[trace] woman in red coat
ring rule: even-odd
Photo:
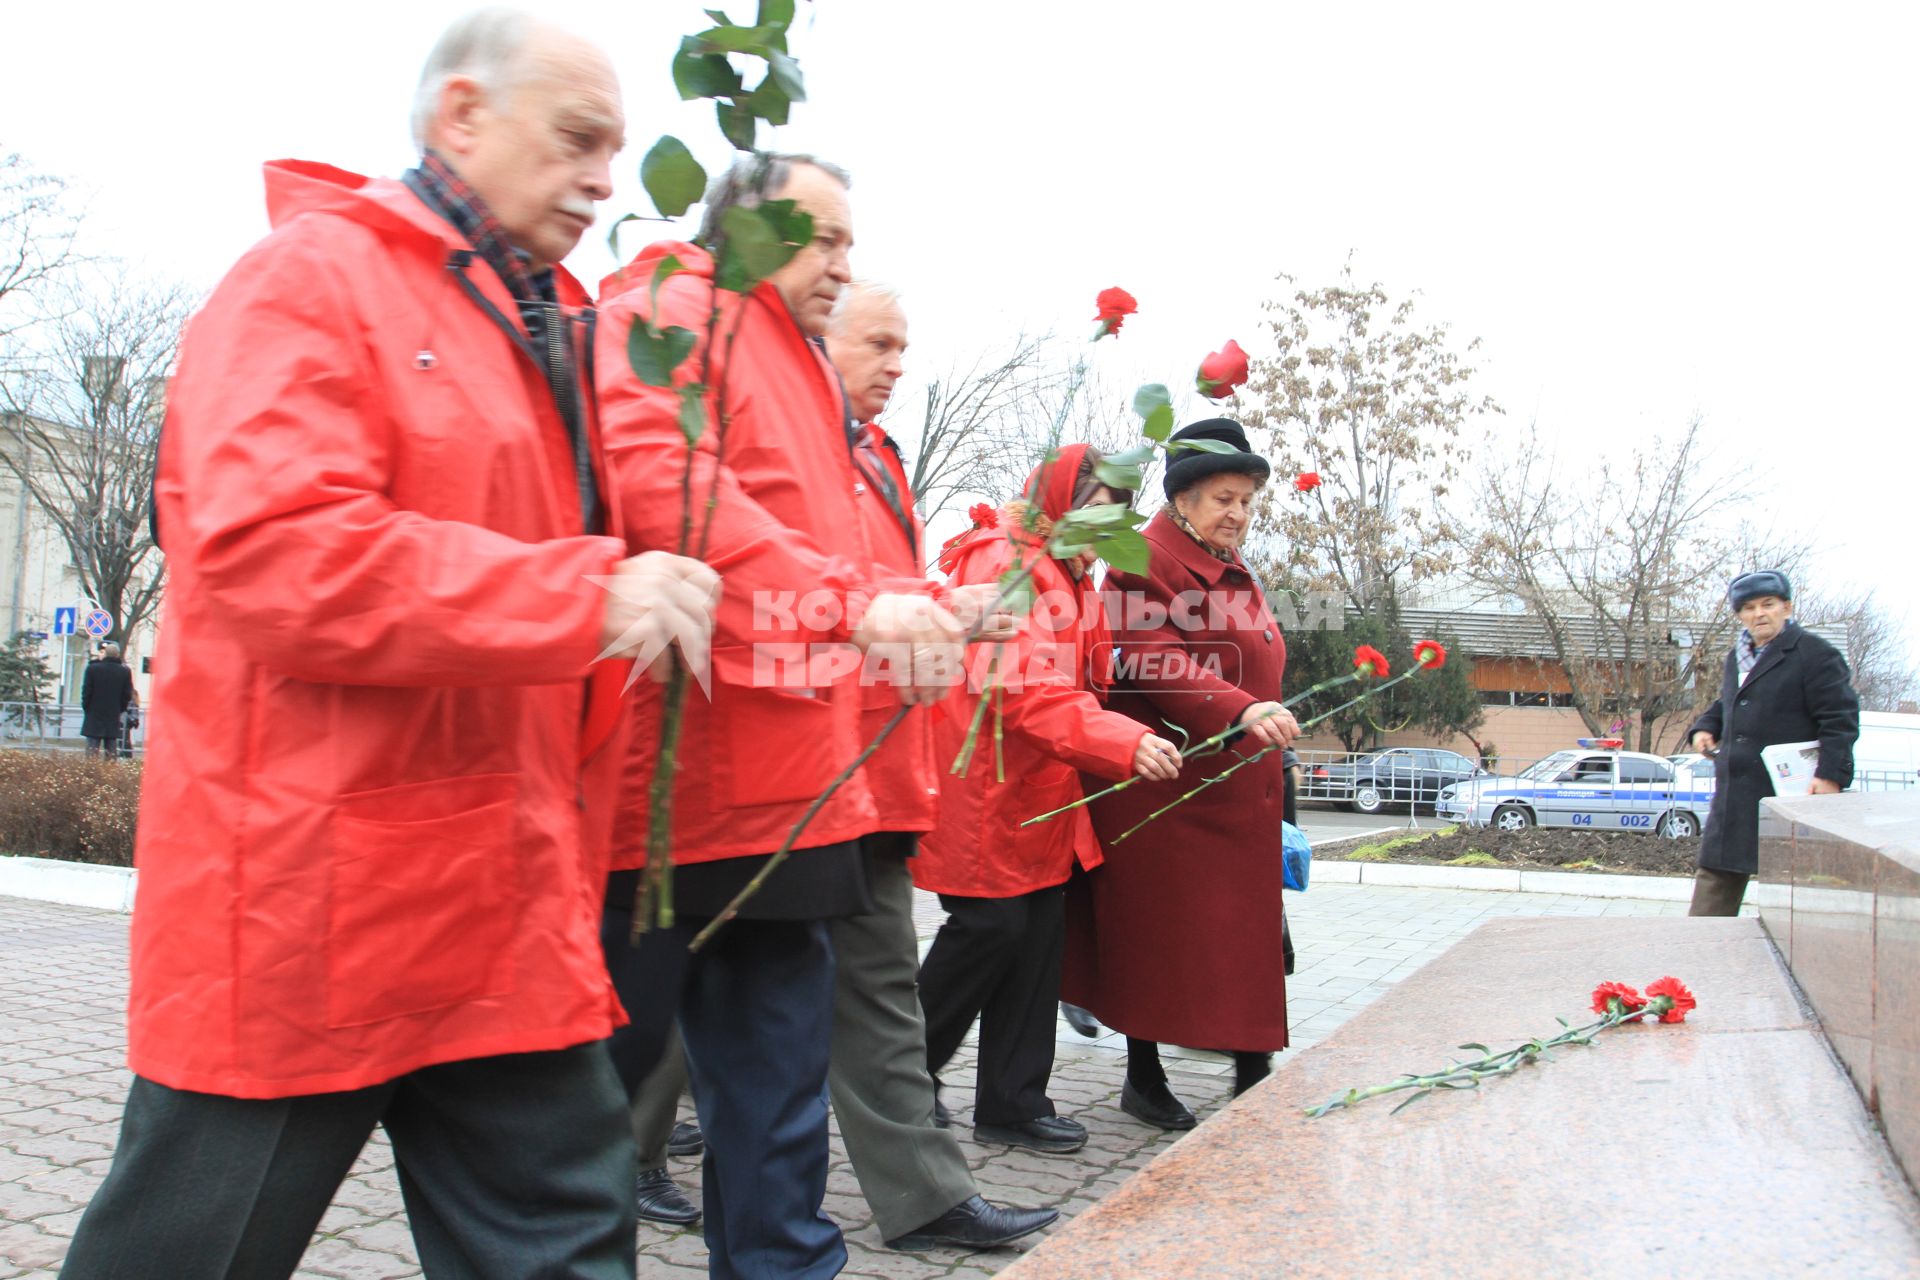
[[[1248,726],[1222,753],[1189,760],[1174,783],[1145,782],[1089,805],[1106,861],[1071,887],[1064,996],[1129,1037],[1129,1064],[1121,1107],[1148,1124],[1175,1130],[1193,1127],[1194,1115],[1169,1091],[1157,1042],[1235,1049],[1237,1094],[1267,1074],[1270,1052],[1287,1046],[1281,895],[1284,769],[1278,750],[1127,835],[1150,814],[1264,746],[1285,746],[1299,731],[1292,714],[1278,707],[1286,647],[1261,591],[1237,550],[1249,524],[1254,496],[1271,471],[1235,421],[1215,419],[1184,428],[1172,441],[1201,438],[1230,444],[1235,453],[1177,452],[1166,470],[1168,505],[1143,531],[1152,551],[1146,578],[1114,571],[1106,577],[1107,616],[1115,620],[1116,670],[1109,707],[1150,725],[1175,727],[1187,742],[1198,742],[1238,723]]]
[[[1084,809],[1022,831],[1023,819],[1081,798],[1080,769],[1105,779],[1176,776],[1178,750],[1135,720],[1103,710],[1088,686],[1104,689],[1111,646],[1090,578],[1091,556],[1052,560],[1043,550],[1046,529],[1073,507],[1129,501],[1131,493],[1104,487],[1092,474],[1099,453],[1085,445],[1069,445],[1028,477],[1025,500],[983,520],[944,551],[938,563],[958,585],[996,581],[1015,560],[1033,565],[1033,607],[1014,641],[980,650],[968,686],[940,706],[935,729],[938,762],[951,763],[963,746],[983,688],[996,683],[1003,731],[997,757],[991,706],[964,775],[944,779],[937,824],[912,864],[917,886],[938,893],[949,914],[921,968],[919,984],[926,1019],[929,1069],[937,1077],[977,1017],[980,1022],[975,1138],[1054,1153],[1076,1150],[1087,1140],[1084,1127],[1056,1113],[1047,1093],[1059,990],[1065,884],[1075,865],[1097,865],[1100,851]],[[1029,504],[1041,509],[1040,531],[1022,527]]]

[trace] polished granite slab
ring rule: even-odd
[[[1530,1273],[1603,1277],[1920,1276],[1920,1207],[1756,919],[1602,919],[1490,921],[1160,1156],[1135,1178],[1002,1273],[1013,1280],[1077,1277],[1453,1277],[1524,1268]],[[1394,1116],[1392,1097],[1310,1120],[1302,1110],[1345,1089],[1440,1066],[1467,1040],[1500,1047],[1557,1030],[1556,1015],[1583,1022],[1593,985],[1608,978],[1639,985],[1669,973],[1690,984],[1701,1005],[1684,1025],[1623,1027],[1475,1091],[1437,1094]]]

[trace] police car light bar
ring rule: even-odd
[[[1577,746],[1584,749],[1620,749],[1624,747],[1624,739],[1618,738],[1580,738],[1575,740]]]

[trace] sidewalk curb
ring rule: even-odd
[[[26,856],[0,855],[0,895],[126,913],[131,912],[137,875],[133,868],[108,866]]]
[[[1600,873],[1561,872],[1495,868],[1450,867],[1442,865],[1362,862],[1314,859],[1310,882],[1543,893],[1590,897],[1690,902],[1693,888],[1693,877],[1647,876]]]

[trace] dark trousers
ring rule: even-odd
[[[177,1090],[137,1077],[131,1087],[112,1169],[82,1218],[61,1274],[74,1280],[165,1276],[173,1280],[261,1280],[293,1274],[320,1219],[377,1124],[388,1130],[416,1246],[426,1276],[518,1280],[530,1276],[627,1280],[635,1275],[632,1147],[619,1088],[602,1043],[559,1051],[482,1058],[425,1068],[371,1089],[258,1101]]]
[[[1750,878],[1749,874],[1702,867],[1698,867],[1689,912],[1689,916],[1737,916]]]
[[[683,918],[668,930],[653,929],[632,947],[630,894],[610,893],[601,936],[614,983],[632,1022],[615,1035],[615,1060],[631,1098],[659,1060],[677,1011],[689,1076],[706,1143],[702,1174],[703,1231],[709,1251],[709,1274],[722,1280],[779,1280],[835,1276],[846,1263],[846,1251],[839,1229],[822,1211],[829,1163],[826,1085],[833,1013],[834,965],[825,923],[817,921],[734,919],[695,955],[686,948],[707,920]]]
[[[951,1058],[977,1017],[980,1023],[975,1123],[1008,1125],[1056,1114],[1047,1090],[1053,1062],[1056,1011],[1059,999],[1064,931],[1065,885],[1007,898],[974,898],[941,894],[940,901],[949,914],[920,969],[920,996],[926,1019],[929,1072],[936,1076]]]

